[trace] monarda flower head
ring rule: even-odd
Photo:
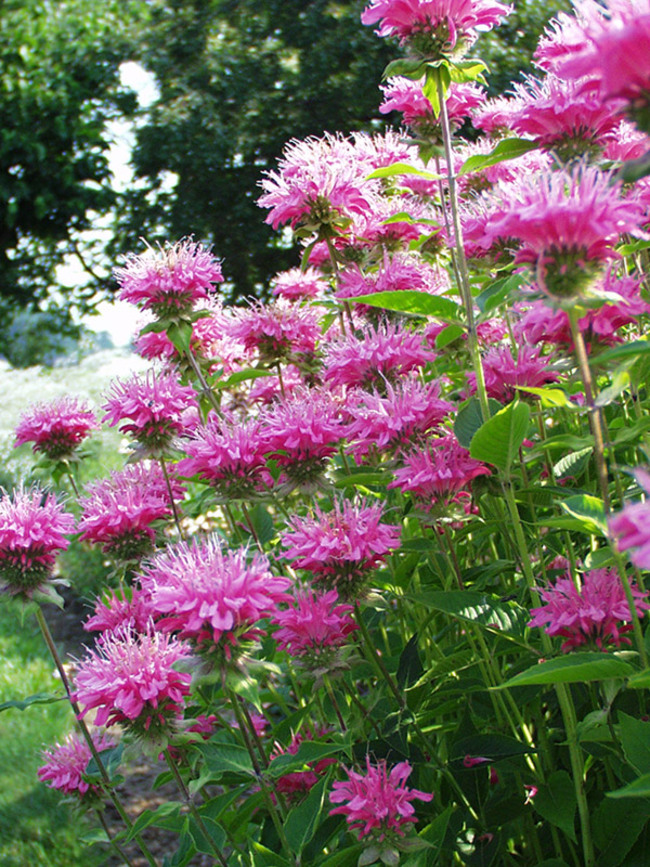
[[[102,546],[104,551],[119,560],[139,559],[153,549],[156,534],[154,523],[173,515],[167,485],[160,465],[152,461],[128,466],[124,470],[112,472],[109,477],[93,482],[86,486],[86,494],[80,498],[82,513],[79,523],[82,541]],[[184,489],[175,477],[171,475],[170,482],[174,499],[181,499]]]
[[[487,234],[493,239],[508,239],[520,242],[515,261],[531,263],[538,286],[552,296],[561,299],[576,296],[590,284],[606,262],[616,257],[614,247],[623,232],[638,231],[641,215],[640,205],[632,200],[623,198],[619,184],[612,184],[611,177],[595,168],[580,166],[570,172],[562,171],[541,174],[515,184],[505,185],[497,192],[502,206],[487,227]]]
[[[507,405],[518,396],[526,397],[525,387],[542,387],[549,383],[558,381],[558,374],[548,366],[550,358],[540,356],[540,350],[533,347],[524,345],[518,349],[514,358],[510,346],[496,346],[488,350],[483,357],[483,365],[487,395]],[[476,377],[474,373],[468,375],[469,389],[473,395],[476,391]],[[524,387],[523,393],[518,391],[518,386]]]
[[[220,418],[211,411],[205,425],[196,428],[185,444],[186,457],[177,463],[177,472],[188,477],[198,476],[212,486],[221,502],[238,499],[251,499],[266,491],[274,482],[266,466],[267,441],[257,420],[252,420],[239,424],[232,424]]]
[[[238,311],[229,331],[231,337],[242,343],[246,350],[256,349],[263,362],[272,363],[302,355],[312,355],[321,336],[318,312],[313,308],[301,306],[282,300],[269,305],[258,303]]]
[[[88,437],[91,431],[100,427],[94,413],[81,401],[71,396],[65,396],[48,403],[40,403],[35,405],[22,415],[16,428],[16,447],[28,442],[33,442],[33,451],[42,453],[51,460],[64,460],[70,458],[84,439]]]
[[[173,373],[148,373],[143,376],[137,375],[126,381],[114,380],[103,408],[106,414],[104,418],[111,426],[119,425],[119,431],[132,436],[147,455],[159,457],[169,451],[175,438],[186,430],[183,415],[187,410],[196,406],[194,390],[189,386],[182,386]]]
[[[190,691],[191,673],[176,670],[175,666],[190,655],[189,646],[174,637],[155,631],[151,625],[145,633],[135,633],[130,630],[105,634],[95,649],[90,650],[78,666],[73,697],[82,709],[81,718],[96,708],[95,724],[101,726],[124,725],[140,736],[160,737],[170,733],[173,722],[182,716],[186,698]]]
[[[293,561],[292,566],[310,571],[316,584],[327,589],[335,589],[342,601],[356,600],[362,595],[372,570],[384,562],[387,555],[400,546],[400,527],[382,522],[382,507],[378,504],[340,502],[336,500],[332,510],[326,513],[316,506],[312,517],[295,517],[288,522],[290,529],[282,535],[281,542],[287,550],[285,556]]]
[[[148,595],[137,587],[131,587],[130,591],[112,592],[108,598],[102,600],[98,599],[95,604],[95,614],[84,623],[84,630],[89,631],[97,631],[103,634],[130,630],[136,633],[146,632],[147,628],[153,620],[153,613]]]
[[[622,551],[631,551],[630,558],[637,567],[645,570],[650,569],[650,500],[647,499],[641,502],[629,503],[619,512],[609,518],[609,530],[616,537],[618,549]],[[644,469],[637,468],[634,474],[637,481],[647,495],[650,494],[650,472]]]
[[[362,23],[368,25],[379,23],[377,33],[381,36],[396,36],[415,53],[427,59],[437,60],[445,56],[460,54],[475,42],[480,32],[489,31],[511,12],[512,7],[504,5],[494,0],[372,0],[361,15]]]
[[[334,589],[319,595],[310,590],[299,590],[288,608],[276,611],[271,622],[281,627],[273,634],[279,649],[287,651],[291,657],[310,669],[328,669],[337,651],[349,642],[349,635],[358,628],[351,614],[353,606],[344,604],[338,604],[338,594]]]
[[[554,584],[538,590],[545,605],[531,610],[532,619],[528,625],[543,628],[551,636],[560,636],[566,639],[561,648],[565,651],[585,645],[593,649],[603,649],[613,644],[618,646],[631,643],[624,635],[633,629],[631,612],[621,580],[614,569],[598,569],[585,573],[579,589],[570,577],[559,578]],[[634,598],[637,615],[650,608],[646,598],[646,594],[633,585],[631,591]]]
[[[60,598],[54,589],[51,579],[56,558],[59,552],[65,550],[69,544],[66,534],[74,533],[75,525],[74,516],[66,512],[55,496],[34,488],[30,490],[18,489],[10,497],[6,492],[0,496],[0,589],[10,595],[47,601],[60,602]]]
[[[91,795],[100,796],[100,790],[85,780],[87,766],[93,757],[90,748],[84,737],[76,732],[71,732],[63,742],[43,751],[44,764],[37,771],[38,780],[48,783],[49,787],[61,791],[67,795],[75,795],[86,800]],[[113,740],[105,735],[92,734],[92,738],[95,748],[98,752],[114,748],[116,744]]]
[[[214,289],[214,285],[223,281],[220,262],[206,249],[199,244],[186,240],[175,244],[168,244],[157,249],[149,247],[141,255],[129,254],[125,267],[115,269],[114,274],[120,287],[119,298],[138,305],[143,309],[152,311],[157,318],[174,318],[189,314],[197,302],[206,299]]]
[[[434,795],[407,787],[405,783],[413,768],[406,762],[397,763],[389,770],[385,759],[373,764],[366,756],[366,773],[362,774],[350,769],[344,768],[349,780],[334,782],[329,802],[340,805],[329,811],[331,815],[344,815],[350,828],[358,831],[358,840],[368,837],[380,843],[387,839],[404,836],[407,825],[417,821],[412,800],[430,802]]]
[[[424,80],[415,81],[403,76],[397,76],[388,79],[387,83],[381,87],[384,93],[384,100],[379,109],[380,113],[385,114],[395,111],[402,112],[404,123],[422,137],[433,134],[440,138],[440,121],[434,114],[431,102],[423,93]],[[476,84],[461,84],[451,83],[447,95],[447,113],[452,127],[460,126],[474,108],[479,106],[485,101],[485,91]]]
[[[219,655],[227,661],[240,654],[244,643],[262,634],[257,625],[260,619],[273,612],[278,603],[285,600],[290,579],[274,575],[266,557],[257,553],[251,556],[244,549],[226,550],[215,535],[198,542],[194,539],[191,544],[180,543],[160,553],[143,569],[140,580],[143,591],[148,594],[151,607],[158,619],[157,628],[167,632],[178,632],[182,638],[187,639],[204,654],[213,657]]]
[[[276,275],[272,282],[272,291],[274,295],[290,301],[297,301],[321,297],[327,292],[329,284],[315,268],[309,267],[305,270],[294,268]]]

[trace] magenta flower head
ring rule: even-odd
[[[70,396],[65,396],[48,403],[40,403],[35,405],[22,415],[15,432],[16,436],[16,447],[28,442],[33,442],[33,451],[45,454],[47,458],[57,461],[70,458],[82,441],[87,438],[92,430],[100,427],[93,413],[82,401]]]
[[[157,249],[149,247],[140,255],[130,254],[125,267],[115,269],[114,274],[120,286],[119,298],[138,305],[143,309],[152,311],[157,318],[176,318],[190,313],[197,302],[206,299],[214,289],[214,285],[223,281],[220,262],[206,249],[199,244],[186,240],[174,244],[168,244]]]
[[[311,299],[323,296],[328,291],[328,283],[317,269],[309,267],[304,270],[296,267],[275,275],[272,284],[273,295],[292,301],[298,301],[306,299]]]
[[[98,631],[103,634],[130,630],[136,633],[145,632],[148,626],[153,620],[153,613],[148,595],[138,588],[134,587],[127,591],[117,592],[113,591],[107,599],[103,600],[98,599],[95,604],[95,614],[84,623],[84,629],[88,631]]]
[[[144,376],[136,375],[125,381],[115,380],[102,408],[107,412],[104,418],[111,426],[119,425],[120,432],[131,435],[147,455],[159,458],[171,448],[173,440],[184,431],[186,426],[183,415],[187,410],[196,406],[194,390],[189,386],[182,386],[173,373],[154,373],[150,371]]]
[[[416,822],[415,809],[411,802],[416,799],[429,803],[434,795],[410,788],[404,785],[413,768],[406,762],[397,763],[389,770],[384,759],[373,765],[366,757],[366,775],[344,767],[349,780],[334,782],[330,798],[331,803],[340,805],[330,811],[330,815],[343,814],[350,828],[359,831],[358,839],[371,838],[370,842],[382,842],[387,839],[395,843],[395,837],[404,837],[407,824]]]
[[[650,569],[650,502],[647,498],[646,501],[628,504],[618,513],[609,518],[609,530],[617,538],[617,545],[620,551],[631,551],[630,558],[635,565],[642,569]],[[650,472],[643,469],[637,468],[634,474],[637,481],[648,495],[650,492]]]
[[[439,139],[441,135],[439,118],[434,115],[432,104],[423,92],[424,80],[415,81],[403,76],[388,78],[386,85],[382,86],[384,101],[379,108],[380,113],[385,114],[394,111],[402,111],[404,123],[421,137],[432,136]],[[473,109],[481,105],[485,99],[485,91],[477,85],[472,83],[457,84],[451,83],[447,96],[447,111],[452,127],[458,127],[470,114]]]
[[[87,801],[91,795],[100,796],[100,790],[96,787],[91,785],[85,778],[87,767],[92,757],[91,751],[85,739],[75,731],[68,735],[63,743],[58,743],[52,748],[43,751],[44,765],[39,768],[37,772],[38,779],[42,782],[47,782],[50,788],[57,789],[68,795],[75,795]],[[105,735],[92,734],[93,742],[98,753],[116,746],[115,742]]]
[[[176,670],[175,666],[190,655],[189,647],[174,637],[155,631],[151,625],[145,633],[135,633],[130,630],[105,634],[94,650],[90,650],[79,664],[75,680],[74,698],[82,708],[81,718],[96,708],[95,724],[100,726],[125,725],[141,736],[159,736],[169,732],[173,722],[182,716],[185,700],[190,690],[191,673]]]
[[[337,591],[331,590],[319,595],[309,590],[297,592],[295,598],[287,609],[276,610],[272,622],[280,627],[273,635],[280,650],[285,650],[300,663],[310,670],[330,669],[337,651],[349,642],[349,635],[358,628],[350,613],[354,610],[351,605],[339,604]]]
[[[382,505],[335,501],[333,510],[324,512],[316,505],[313,517],[295,517],[289,522],[290,529],[282,535],[281,542],[287,550],[285,556],[292,559],[294,567],[304,569],[311,572],[315,581],[327,589],[336,589],[342,601],[356,600],[361,594],[372,570],[382,563],[390,552],[398,548],[400,543],[400,530],[399,526],[382,523]]]
[[[315,309],[308,307],[302,307],[283,300],[267,305],[258,303],[237,311],[237,315],[230,329],[230,337],[241,342],[247,350],[257,350],[262,361],[266,363],[272,363],[306,354],[312,355],[321,336],[319,318]]]
[[[519,393],[516,387],[540,387],[558,380],[558,374],[549,367],[549,358],[540,356],[540,349],[525,345],[519,348],[515,359],[509,346],[496,346],[488,349],[483,359],[486,388],[488,395],[505,404],[511,402],[518,394],[523,398],[530,396],[524,391]],[[476,390],[476,378],[474,373],[468,375],[470,393],[474,394]]]
[[[378,35],[397,37],[423,59],[437,60],[442,57],[460,54],[475,42],[480,32],[489,31],[511,12],[513,8],[492,0],[372,0],[361,15],[362,24],[370,25],[379,22]]]
[[[18,489],[10,497],[6,492],[0,498],[0,589],[11,595],[41,601],[62,602],[52,583],[66,583],[59,579],[51,581],[57,554],[67,548],[69,544],[66,534],[74,533],[75,525],[74,516],[65,511],[54,495],[45,493],[37,488],[29,490]]]
[[[123,471],[115,471],[108,477],[94,482],[86,486],[86,495],[80,498],[82,513],[78,527],[82,534],[81,540],[102,546],[104,551],[119,560],[139,559],[153,549],[156,534],[153,524],[172,515],[172,510],[165,478],[159,464],[151,461],[127,466]],[[172,475],[170,482],[175,499],[180,499],[184,489]]]
[[[543,173],[515,184],[505,185],[500,189],[501,209],[495,214],[486,230],[491,239],[509,239],[521,242],[515,261],[531,263],[538,285],[552,296],[562,299],[574,297],[590,284],[606,262],[616,257],[614,247],[623,232],[637,232],[643,215],[640,205],[632,200],[623,198],[619,184],[612,184],[611,177],[595,168],[580,166],[570,172],[562,171]]]
[[[594,649],[602,649],[612,644],[618,646],[631,643],[623,634],[632,630],[632,617],[621,580],[614,570],[605,568],[589,571],[583,577],[582,585],[579,590],[570,577],[560,578],[552,586],[538,590],[545,605],[531,610],[532,618],[528,626],[543,627],[550,636],[560,636],[566,639],[562,645],[563,652],[584,645]],[[633,585],[631,590],[634,597],[637,615],[650,608],[650,604],[645,599],[646,594]]]
[[[274,575],[266,557],[257,553],[250,557],[244,549],[225,550],[215,535],[199,542],[181,543],[160,553],[144,568],[140,578],[142,588],[149,596],[151,608],[158,620],[157,627],[166,632],[176,631],[213,660],[217,655],[228,661],[243,650],[243,643],[261,634],[257,625],[260,619],[273,612],[277,604],[285,599],[290,579]]]

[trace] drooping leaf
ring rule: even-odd
[[[299,854],[310,841],[319,822],[326,802],[326,793],[329,783],[329,775],[324,775],[320,781],[311,789],[307,797],[288,814],[284,828],[287,839],[294,853]]]
[[[476,155],[468,158],[462,165],[458,174],[463,175],[472,172],[476,172],[489,167],[506,160],[516,158],[532,150],[537,148],[537,144],[529,140],[514,138],[503,139],[488,155]]]
[[[454,424],[454,432],[459,443],[465,448],[469,449],[473,436],[483,424],[483,419],[480,402],[477,397],[472,397],[464,404],[458,412]],[[488,404],[492,416],[502,409],[502,403],[489,397]]]
[[[619,710],[618,717],[618,729],[622,747],[627,761],[641,774],[650,774],[650,722],[634,718]]]
[[[621,867],[625,857],[636,841],[650,816],[650,802],[639,799],[625,800],[614,800],[607,798],[602,802],[593,815],[592,827],[595,846],[599,851],[595,867]]]
[[[48,693],[38,693],[21,700],[10,700],[0,703],[0,712],[10,709],[14,709],[22,711],[33,705],[48,704],[64,700],[67,696]]]
[[[605,535],[607,532],[607,526],[603,501],[595,496],[584,494],[568,497],[559,504],[563,511],[569,515],[581,524],[587,532],[592,533]]]

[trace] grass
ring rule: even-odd
[[[41,761],[40,751],[65,736],[72,724],[72,713],[68,704],[63,701],[45,705],[34,705],[22,711],[12,708],[0,713],[0,867],[93,867],[101,862],[101,852],[78,843],[76,839],[84,824],[62,800],[61,794],[50,789],[37,780],[36,771]],[[22,623],[21,605],[0,597],[0,657],[3,661],[0,670],[0,702],[23,698],[39,692],[62,693],[61,683],[53,677],[53,666],[41,637],[33,614],[28,614]]]

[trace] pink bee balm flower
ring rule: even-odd
[[[169,449],[174,438],[186,430],[182,414],[196,404],[194,390],[189,386],[182,386],[173,373],[148,373],[144,376],[135,376],[125,381],[116,380],[103,407],[106,413],[104,420],[112,426],[118,425],[121,432],[130,434],[152,456],[161,456]]]
[[[439,138],[439,120],[434,116],[432,104],[422,91],[424,79],[417,81],[401,76],[397,76],[389,79],[381,88],[384,93],[384,101],[378,109],[383,115],[393,111],[403,112],[404,123],[422,135],[435,133]],[[482,104],[485,98],[485,91],[476,84],[460,84],[452,83],[447,94],[447,110],[449,119],[453,126],[459,126],[472,110]]]
[[[328,291],[328,283],[315,268],[309,267],[304,271],[299,268],[294,268],[276,275],[273,281],[273,295],[292,301],[322,297]]]
[[[161,467],[156,463],[146,462],[127,466],[124,470],[112,472],[108,478],[96,481],[86,486],[86,495],[80,498],[82,513],[79,523],[82,540],[101,545],[106,553],[123,560],[138,559],[152,549],[155,539],[155,531],[152,524],[173,515],[168,490]],[[185,488],[172,476],[170,480],[175,499],[180,499]]]
[[[545,605],[531,610],[532,619],[528,625],[544,628],[548,635],[567,638],[562,647],[563,652],[584,645],[600,649],[610,644],[631,643],[623,634],[632,630],[632,617],[623,586],[616,572],[610,569],[598,569],[585,573],[580,590],[569,577],[560,578],[552,585],[538,591]],[[646,601],[644,592],[633,586],[631,587],[637,613],[650,609],[650,604]]]
[[[388,382],[395,382],[404,374],[421,367],[435,358],[434,354],[423,346],[421,334],[393,324],[389,324],[378,328],[368,327],[358,335],[348,335],[330,344],[326,351],[326,362],[325,379],[334,385],[343,386],[374,386],[380,390]]]
[[[9,594],[30,598],[34,596],[50,598],[54,601],[59,598],[50,582],[57,554],[68,547],[69,541],[65,535],[74,532],[75,526],[74,516],[65,511],[54,495],[45,493],[37,488],[27,490],[21,489],[14,491],[12,498],[7,493],[0,497],[0,588]]]
[[[82,401],[70,396],[65,396],[48,403],[36,404],[23,414],[16,429],[16,447],[28,442],[33,442],[33,452],[43,452],[50,460],[60,460],[69,458],[84,439],[88,437],[91,431],[100,427],[93,413]]]
[[[372,766],[367,756],[365,775],[344,767],[349,780],[334,782],[330,802],[340,805],[330,811],[330,815],[343,814],[350,828],[359,831],[358,840],[371,835],[380,842],[388,836],[404,836],[406,825],[416,822],[415,809],[411,802],[416,799],[429,803],[434,795],[404,786],[413,768],[406,762],[401,762],[393,766],[389,772],[385,759]]]
[[[220,262],[206,249],[199,244],[186,240],[155,249],[150,247],[141,255],[129,254],[126,267],[115,269],[114,274],[120,286],[119,298],[151,310],[158,318],[179,316],[191,312],[196,302],[206,299],[213,290],[214,285],[223,281]]]
[[[329,393],[325,391],[296,389],[289,397],[264,411],[260,419],[267,448],[267,454],[277,462],[293,485],[308,485],[319,480],[325,468],[327,459],[335,453],[344,434],[339,408]]]
[[[98,631],[102,633],[130,630],[136,633],[145,632],[153,618],[153,613],[148,595],[136,587],[132,587],[129,598],[123,591],[121,593],[113,591],[107,599],[103,601],[98,599],[95,604],[95,614],[84,623],[84,629],[88,631]]]
[[[188,477],[196,475],[209,483],[217,492],[218,498],[222,501],[233,499],[249,499],[268,489],[274,481],[266,468],[267,441],[262,434],[259,422],[253,419],[240,424],[229,424],[211,412],[205,425],[198,427],[185,445],[187,457],[177,463],[177,472]]]
[[[215,535],[200,542],[181,543],[158,554],[144,569],[140,578],[143,590],[149,595],[151,608],[160,619],[157,625],[163,631],[178,631],[181,637],[189,639],[203,651],[212,654],[220,651],[228,661],[241,649],[241,643],[260,634],[256,626],[259,620],[274,611],[277,603],[285,599],[290,579],[272,574],[267,558],[259,553],[248,559],[246,550],[224,550]]]
[[[642,502],[628,504],[619,512],[609,519],[609,530],[617,539],[617,544],[620,551],[631,551],[630,558],[635,565],[642,569],[650,569],[650,500],[646,499]],[[650,472],[643,469],[637,468],[634,475],[637,481],[646,494],[650,494]]]
[[[395,471],[395,480],[389,484],[388,488],[398,488],[415,496],[423,507],[430,510],[436,504],[447,505],[461,497],[467,498],[466,489],[473,479],[481,475],[490,475],[490,469],[484,464],[470,457],[469,451],[461,446],[452,434],[431,440],[426,447],[406,454],[404,458],[404,465]]]
[[[99,794],[99,790],[92,786],[84,779],[87,767],[92,757],[91,751],[85,739],[75,731],[68,735],[63,743],[58,743],[52,748],[43,751],[43,758],[47,761],[37,771],[38,779],[42,782],[48,782],[50,788],[57,789],[68,795],[76,795],[82,798],[89,791],[93,794]],[[105,735],[98,736],[93,734],[93,742],[98,753],[116,746],[115,742]]]
[[[541,387],[549,383],[558,381],[558,374],[548,367],[549,358],[540,356],[540,350],[530,346],[520,346],[515,359],[509,346],[497,346],[488,350],[483,358],[483,364],[487,394],[505,404],[513,401],[518,394],[525,398],[526,392],[518,392],[517,386]],[[475,374],[468,375],[469,389],[472,394],[476,392],[476,379]]]
[[[303,307],[281,300],[269,305],[257,304],[238,311],[236,318],[230,328],[230,336],[243,344],[246,350],[256,349],[263,361],[270,363],[301,354],[312,354],[321,335],[318,313],[314,308]]]
[[[430,59],[439,59],[443,56],[461,52],[473,44],[481,31],[489,31],[511,12],[512,7],[490,0],[372,0],[361,15],[362,23],[368,25],[380,23],[377,33],[381,36],[396,36],[403,42],[407,42],[419,54]]]
[[[604,263],[617,256],[613,248],[622,233],[638,230],[642,210],[638,204],[621,196],[620,185],[611,183],[611,177],[593,168],[581,166],[571,172],[559,171],[538,175],[516,184],[503,186],[500,191],[501,213],[496,213],[487,228],[490,238],[515,239],[522,243],[516,257],[516,262],[529,262],[534,268],[538,284],[552,295],[560,298],[573,296],[592,280]]]
[[[447,401],[440,399],[440,389],[437,383],[422,384],[419,380],[403,380],[394,387],[387,383],[385,396],[363,391],[352,394],[347,409],[351,420],[347,429],[347,439],[352,442],[351,451],[356,457],[363,456],[374,447],[379,450],[393,450],[422,439],[433,429],[453,410],[453,405]]]
[[[89,652],[79,664],[75,680],[74,698],[83,709],[81,717],[96,708],[95,725],[110,726],[118,723],[127,725],[140,735],[160,733],[168,730],[171,722],[182,716],[185,700],[190,691],[191,673],[177,671],[173,666],[190,655],[189,647],[175,638],[149,628],[146,633],[136,634],[129,630],[116,633],[106,633],[97,647]]]
[[[324,659],[329,659],[333,651],[348,643],[349,635],[358,628],[349,613],[354,609],[351,605],[337,604],[339,594],[334,590],[318,595],[311,591],[299,591],[289,608],[276,611],[273,617],[273,623],[281,627],[273,634],[280,650],[287,650],[290,655],[306,662],[311,667],[322,666]]]
[[[383,562],[388,554],[400,546],[400,530],[399,526],[382,523],[382,505],[361,503],[356,505],[348,501],[335,501],[332,511],[324,512],[316,505],[313,517],[294,517],[289,523],[290,530],[281,536],[281,542],[286,549],[286,557],[292,558],[294,567],[305,569],[313,573],[315,581],[329,589],[336,589],[342,600],[356,599],[370,572]]]

